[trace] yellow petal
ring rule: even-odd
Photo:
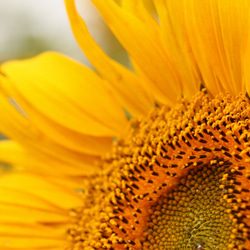
[[[63,209],[67,209],[81,205],[82,205],[82,200],[79,194],[73,190],[62,185],[56,184],[49,181],[44,178],[37,176],[39,175],[34,175],[22,173],[12,173],[6,174],[1,176],[0,181],[0,188],[5,190],[16,191],[16,196],[10,196],[4,199],[4,195],[0,195],[0,203],[17,204],[21,206],[25,204],[30,206],[32,201],[29,201],[18,199],[18,192],[20,192],[31,196],[35,196],[54,205],[54,206],[59,207]],[[39,203],[33,203],[37,205],[38,210],[39,208]],[[12,203],[10,200],[8,199],[12,199]]]
[[[66,249],[65,247],[66,243],[64,240],[58,239],[50,239],[42,238],[44,237],[39,238],[27,236],[28,237],[9,237],[5,236],[1,237],[0,235],[0,244],[1,250],[59,250]]]
[[[15,204],[5,204],[0,202],[0,222],[3,221],[11,222],[13,223],[17,222],[24,223],[35,223],[39,222],[44,223],[62,223],[67,222],[68,218],[64,215],[58,213],[54,213],[50,211],[37,209],[32,207],[26,206],[21,206],[14,203]],[[17,200],[18,196],[16,193],[16,198]]]
[[[157,10],[159,21],[161,27],[160,32],[161,38],[163,42],[164,49],[167,54],[172,60],[172,62],[176,69],[181,83],[182,95],[186,97],[191,98],[196,92],[200,90],[200,84],[202,83],[202,79],[198,68],[192,51],[190,45],[188,34],[187,35],[186,21],[184,17],[184,8],[180,7],[183,1],[171,1],[159,0],[154,2]]]
[[[53,143],[60,145],[72,151],[75,151],[79,153],[94,155],[101,155],[109,151],[111,147],[112,141],[112,137],[101,137],[84,134],[74,131],[63,126],[63,125],[53,121],[41,113],[37,110],[30,104],[24,103],[22,101],[22,108],[27,111],[28,119],[30,123],[34,128],[36,130],[41,134],[41,137],[45,137]],[[14,95],[17,100],[18,96],[14,90],[9,91],[10,95]],[[7,129],[8,131],[8,135],[12,138],[13,131]],[[10,86],[6,87],[9,88]]]
[[[183,10],[186,30],[190,45],[198,66],[205,85],[214,96],[220,92],[228,92],[236,96],[240,91],[244,91],[245,88],[242,77],[244,74],[242,70],[242,60],[245,56],[247,34],[249,31],[249,15],[250,1],[248,0],[237,1],[217,0],[207,1],[192,0],[188,1],[177,1],[181,3],[179,7]],[[178,31],[179,26],[175,27]]]
[[[71,130],[77,132],[90,135],[107,136],[115,136],[123,131],[123,128],[127,121],[124,113],[122,109],[117,103],[114,98],[104,86],[103,81],[91,70],[67,58],[55,53],[46,53],[30,60],[7,62],[1,66],[1,71],[8,80],[1,82],[2,88],[7,89],[10,96],[15,98],[22,108],[25,108],[24,111],[32,121],[34,112],[41,113],[40,118],[44,119],[48,118],[50,123],[58,124]]]
[[[111,146],[112,141],[112,137],[97,136],[93,136],[86,133],[84,134],[78,131],[73,130],[70,128],[68,128],[61,123],[53,120],[46,116],[33,106],[33,104],[24,99],[16,89],[12,82],[2,78],[0,81],[0,84],[5,92],[5,97],[7,98],[14,97],[14,100],[18,100],[18,105],[20,105],[22,110],[25,110],[25,116],[30,123],[36,130],[40,130],[41,136],[45,136],[52,141],[63,146],[63,147],[82,153],[94,155],[100,155],[107,152]],[[84,123],[84,118],[82,122],[84,128],[84,125],[89,126],[88,124]],[[119,133],[114,132],[114,135],[119,135]],[[10,134],[14,131],[9,130]],[[55,119],[57,114],[55,113]],[[81,118],[79,116],[79,121]],[[128,122],[126,120],[125,124]]]
[[[144,82],[145,89],[150,89],[159,102],[166,104],[174,104],[179,96],[180,97],[182,92],[181,85],[177,70],[174,66],[171,58],[167,55],[160,37],[160,27],[152,17],[148,19],[148,14],[144,9],[142,1],[136,1],[136,6],[139,10],[140,16],[138,17],[131,12],[115,4],[113,0],[102,1],[92,0],[92,1],[100,12],[107,24],[135,62],[143,74],[142,76],[147,78],[149,80]]]
[[[154,105],[151,92],[145,92],[140,79],[137,77],[130,71],[116,62],[107,57],[107,56],[100,48],[93,39],[89,33],[85,24],[81,18],[78,14],[76,10],[74,1],[70,0],[65,0],[65,2],[70,20],[72,29],[77,41],[84,52],[94,67],[107,82],[106,84],[110,87],[110,91],[113,91],[115,95],[121,104],[128,112],[134,116],[138,116],[147,114],[149,109]]]
[[[243,83],[246,87],[246,90],[248,94],[249,97],[250,95],[250,66],[249,68],[250,62],[250,32],[246,32],[245,35],[245,45],[244,43],[242,44],[243,50],[242,54],[243,62]],[[249,27],[250,27],[250,18],[245,22],[247,22],[246,26]]]
[[[77,176],[90,175],[96,172],[98,168],[93,166],[93,164],[98,158],[86,155],[82,155],[82,158],[77,165],[72,163],[70,164],[60,158],[56,158],[52,156],[35,149],[33,147],[25,148],[12,141],[7,140],[3,141],[0,141],[0,162],[8,163],[19,167],[27,171],[34,173],[38,173],[42,175],[53,176]]]
[[[161,41],[161,30],[159,25],[151,13],[148,12],[148,9],[146,9],[145,2],[139,1],[122,1],[122,8],[129,12],[133,15],[141,21],[146,28],[147,26],[147,32],[151,39],[155,40],[155,45],[160,47],[162,43],[162,53],[165,53],[164,49],[164,45]],[[147,69],[145,73],[144,67],[145,66],[141,67],[137,60],[132,57],[131,56],[131,60],[135,70],[140,77],[143,81],[143,86],[148,92],[152,92],[157,102],[172,106],[177,97],[182,94],[178,93],[177,92],[175,96],[172,91],[167,91],[166,85],[172,84],[170,81],[161,83],[158,87],[157,81],[151,79],[146,75],[150,72]],[[156,79],[156,76],[159,74],[158,69],[154,71],[155,76],[152,76],[152,78]],[[182,89],[181,84],[178,88],[178,84],[174,86],[175,91],[177,87],[180,91]],[[153,69],[155,65],[151,64],[147,66],[149,66]],[[151,47],[145,56],[147,56],[152,49]],[[169,65],[173,73],[172,65]],[[164,72],[169,69],[165,68]]]
[[[83,167],[87,161],[87,165],[93,168],[93,162],[98,158],[93,156],[81,153],[68,149],[57,143],[51,140],[35,127],[33,125],[31,121],[25,117],[19,112],[0,94],[0,106],[4,112],[0,112],[0,131],[8,137],[15,140],[27,150],[45,158],[44,161],[48,158],[57,159],[59,163],[63,162],[65,165],[79,167]],[[51,168],[50,161],[48,161],[47,166]],[[84,169],[81,170],[84,171]]]
[[[62,215],[68,215],[66,211],[54,204],[47,200],[41,198],[33,194],[32,194],[18,190],[10,188],[1,187],[0,194],[1,196],[0,203],[10,206],[15,206],[19,207],[39,208],[40,210],[56,212]],[[15,197],[15,199],[12,198]]]
[[[66,230],[65,228],[59,225],[48,226],[44,225],[32,224],[24,224],[18,223],[20,224],[1,222],[0,225],[0,249],[18,249],[29,250],[29,249],[33,250],[37,249],[37,250],[41,249],[46,250],[64,249],[66,244],[65,234]]]
[[[67,244],[66,239],[67,226],[70,220],[69,209],[82,205],[82,200],[76,192],[64,186],[65,185],[56,184],[38,176],[18,173],[12,173],[1,176],[0,181],[0,249],[61,249],[65,249]]]

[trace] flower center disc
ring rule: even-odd
[[[198,169],[191,170],[186,177],[180,179],[178,185],[165,195],[159,198],[159,202],[152,209],[147,231],[148,235],[146,240],[143,245],[143,249],[226,249],[241,245],[243,241],[241,231],[237,220],[232,220],[230,213],[234,208],[232,203],[228,202],[225,198],[231,197],[233,191],[232,186],[228,177],[228,173],[233,177],[229,170],[231,163],[220,160],[215,160],[213,165],[208,164]]]
[[[172,249],[181,250],[208,249],[223,249],[244,250],[250,249],[250,141],[250,102],[245,96],[241,95],[235,98],[228,95],[221,95],[212,98],[204,92],[199,92],[191,101],[183,100],[172,109],[165,106],[160,106],[151,111],[146,118],[140,120],[132,119],[130,129],[126,135],[118,140],[108,155],[104,157],[100,163],[100,172],[90,179],[85,179],[83,199],[83,206],[72,211],[72,226],[68,232],[73,248],[79,249],[100,250],[107,249],[111,250]]]

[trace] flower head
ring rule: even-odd
[[[158,18],[153,17],[142,1],[123,1],[119,4],[112,0],[102,1],[92,0],[113,32],[130,55],[134,70],[129,70],[107,57],[91,37],[72,0],[65,0],[73,32],[79,44],[95,68],[97,73],[69,59],[54,53],[47,53],[26,61],[5,63],[1,66],[0,87],[0,104],[2,108],[0,130],[10,139],[0,143],[0,161],[13,165],[13,171],[0,177],[0,240],[1,249],[192,249],[250,249],[250,171],[249,122],[250,114],[248,57],[249,1],[174,1],[159,0],[154,2]]]

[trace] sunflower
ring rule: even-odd
[[[90,35],[84,22],[78,14],[73,0],[65,0],[69,18],[76,39],[95,69],[94,71],[60,54],[49,52],[28,60],[5,62],[0,69],[0,119],[0,131],[9,139],[0,142],[0,162],[11,167],[11,171],[2,175],[0,179],[0,248],[4,250],[35,250],[63,249],[67,250],[124,249],[250,249],[250,148],[249,144],[250,130],[250,78],[249,13],[250,1],[216,0],[203,1],[195,0],[168,1],[164,0],[155,0],[156,17],[146,6],[145,1],[92,0],[107,24],[128,53],[134,69],[128,69],[111,59],[103,52]]]

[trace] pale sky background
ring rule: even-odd
[[[36,53],[46,50],[51,50],[60,52],[85,63],[86,63],[86,59],[75,41],[70,27],[63,0],[0,0],[0,62],[17,58],[23,58],[32,56]],[[98,13],[89,0],[78,0],[79,10],[89,28],[91,33],[97,41],[111,56],[121,58],[124,60],[124,53],[121,48],[102,21]],[[35,44],[36,50],[38,46],[38,52],[33,51],[31,44]],[[26,51],[27,48],[29,52],[22,53],[22,51]]]

